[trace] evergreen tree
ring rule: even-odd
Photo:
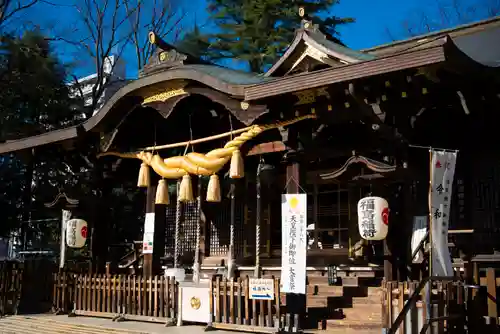
[[[70,125],[76,121],[75,112],[71,107],[74,102],[69,96],[69,89],[65,82],[66,75],[65,70],[56,57],[52,55],[48,41],[41,35],[35,32],[27,32],[20,38],[8,35],[2,37],[0,41],[0,138],[5,140],[34,135]]]
[[[80,113],[74,107],[82,103],[70,98],[69,90],[65,82],[66,74],[64,68],[53,54],[47,40],[41,35],[35,32],[27,32],[21,36],[5,35],[0,37],[0,141],[12,140],[35,135],[72,125],[79,121]],[[29,158],[30,154],[24,154],[0,155],[0,176],[2,180],[0,187],[0,209],[4,213],[0,230],[0,236],[6,236],[11,229],[19,228],[21,220],[36,219],[32,214],[32,205],[39,193],[35,195],[35,189],[46,194],[50,188],[62,186],[70,181],[71,177],[61,175],[60,171],[64,171],[68,166],[64,164],[63,151],[56,147],[53,156],[45,160],[41,159],[34,160]],[[37,198],[42,202],[46,198],[43,194]]]
[[[300,6],[304,8],[306,15],[315,16],[315,23],[331,38],[338,41],[338,26],[346,23],[353,22],[352,18],[340,18],[332,15],[331,11],[340,0],[304,0],[300,1],[286,0],[208,0],[208,8],[210,19],[216,26],[216,33],[203,35],[195,29],[192,33],[187,34],[179,44],[179,48],[194,54],[203,54],[209,59],[215,61],[222,59],[237,59],[246,62],[251,72],[263,72],[279,58],[292,40],[296,29],[300,27],[301,19],[298,14]]]

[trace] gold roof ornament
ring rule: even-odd
[[[305,15],[305,8],[301,6],[300,8],[299,6],[299,15],[300,17],[304,17]]]

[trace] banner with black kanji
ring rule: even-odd
[[[432,249],[431,256],[432,260],[431,273],[432,276],[454,276],[451,257],[448,245],[448,235],[450,211],[453,181],[457,157],[457,151],[453,152],[433,149],[431,152],[431,190],[430,197],[431,211],[430,215],[431,219],[431,229]]]

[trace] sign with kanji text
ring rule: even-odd
[[[307,194],[283,194],[282,199],[282,250],[281,291],[287,293],[306,294],[306,263],[307,241],[306,231],[307,213]]]
[[[431,205],[430,219],[431,217],[430,232],[432,237],[431,252],[431,276],[454,276],[448,244],[448,240],[449,218],[452,194],[452,188],[457,157],[457,152],[431,149],[431,187],[430,191]]]
[[[152,254],[153,252],[154,236],[154,231],[155,213],[146,213],[145,218],[144,230],[143,239],[143,254]]]
[[[249,278],[249,299],[262,300],[274,300],[274,279],[267,279]]]

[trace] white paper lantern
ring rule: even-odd
[[[386,200],[380,197],[365,197],[360,200],[357,207],[359,232],[362,238],[366,240],[382,240],[386,238],[388,231],[389,208],[388,203]]]
[[[82,248],[85,244],[87,238],[88,226],[87,222],[81,219],[72,219],[67,222],[66,231],[66,243],[68,247],[75,248]]]

